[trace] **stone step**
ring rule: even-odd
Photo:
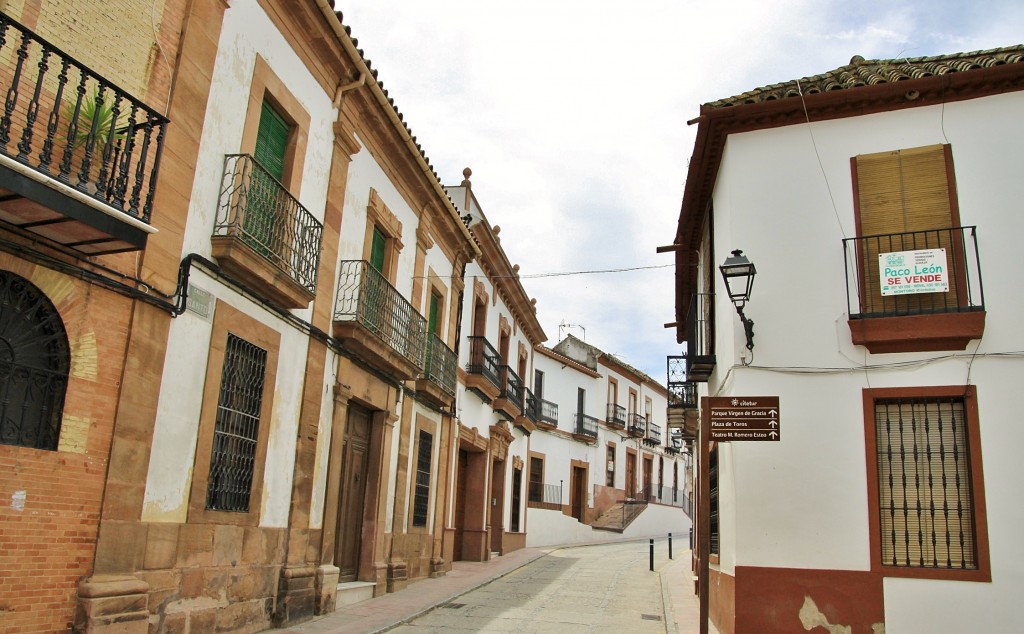
[[[375,583],[369,582],[354,581],[350,582],[338,583],[337,590],[336,609],[344,606],[351,605],[369,599],[373,598]]]

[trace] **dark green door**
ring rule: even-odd
[[[285,155],[289,133],[289,125],[267,102],[263,102],[254,155],[258,166],[254,168],[243,227],[254,248],[265,256],[282,256],[280,246],[284,243],[283,194],[280,182],[283,178]]]

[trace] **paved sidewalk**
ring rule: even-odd
[[[562,551],[578,547],[574,545],[565,547],[525,548],[494,559],[488,562],[454,562],[452,570],[442,577],[417,581],[409,584],[404,590],[344,607],[330,614],[305,623],[276,631],[286,634],[366,634],[386,631],[425,614],[437,607],[506,575],[556,550]],[[655,570],[660,576],[662,598],[666,606],[666,613],[674,614],[674,622],[664,623],[667,634],[696,634],[698,630],[698,599],[692,592],[693,587],[690,569],[690,550],[680,550],[672,561],[668,561],[664,540],[657,540]],[[718,634],[712,625],[709,633]]]

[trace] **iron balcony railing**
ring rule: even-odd
[[[984,310],[984,298],[975,226],[886,234],[843,239],[848,309],[850,319],[980,311]],[[930,250],[943,250],[937,253],[921,253]]]
[[[633,434],[641,436],[645,433],[647,421],[645,416],[641,414],[633,413],[628,415],[628,431]]]
[[[0,124],[0,154],[143,222],[149,224],[165,132],[168,119],[8,16],[0,13],[0,88],[6,94]]]
[[[697,383],[687,380],[686,367],[686,356],[667,356],[667,365],[668,408],[696,409],[698,405],[697,396]]]
[[[505,365],[499,366],[499,385],[501,390],[500,397],[512,402],[522,409],[524,401],[523,385],[519,376],[512,370],[511,366]]]
[[[650,441],[654,442],[656,444],[661,444],[661,427],[653,422],[648,422],[647,429],[645,438]]]
[[[575,426],[574,433],[596,439],[598,434],[598,420],[594,417],[581,413],[577,413],[575,417]]]
[[[714,350],[713,314],[714,306],[714,293],[693,293],[687,314],[686,323],[686,375],[688,381],[707,381],[714,369],[716,362]]]
[[[540,399],[540,421],[550,425],[558,427],[558,405],[552,402],[546,400]]]
[[[259,164],[250,154],[225,155],[224,170],[214,235],[238,237],[311,293],[315,292],[323,225],[299,203],[278,180]]]
[[[536,422],[540,419],[541,401],[533,393],[531,389],[525,388],[525,393],[523,413],[529,420]]]
[[[472,374],[479,374],[483,376],[491,383],[500,390],[502,386],[499,374],[501,362],[500,356],[494,347],[482,336],[470,336],[470,360],[467,366],[467,371]]]
[[[448,395],[454,396],[456,392],[457,364],[457,358],[454,352],[435,334],[430,334],[427,340],[427,352],[425,362],[424,374],[426,378],[438,386]]]
[[[334,321],[355,321],[379,338],[393,350],[420,369],[424,368],[426,337],[426,321],[398,291],[375,269],[367,261],[341,261],[337,303]]]
[[[606,422],[609,427],[621,429],[625,429],[627,415],[624,407],[613,403],[607,403],[607,411]]]
[[[533,506],[549,505],[552,506],[560,506],[563,494],[562,485],[545,484],[541,482],[529,482],[528,487],[528,505]]]

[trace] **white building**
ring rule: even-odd
[[[1024,47],[927,58],[869,61],[854,56],[850,64],[824,74],[761,88],[702,106],[676,238],[678,336],[686,342],[690,377],[704,395],[723,397],[778,396],[781,438],[776,442],[709,442],[709,410],[702,408],[703,493],[697,518],[712,618],[721,632],[794,632],[826,625],[892,633],[945,632],[1008,632],[1020,629],[1015,599],[1024,589],[1024,548],[1015,531],[1024,519],[1016,488],[1022,476],[1018,449],[1024,441],[1015,394],[1022,373],[1019,319],[1024,303],[1017,278],[1024,182],[1017,173],[1024,141]],[[742,313],[755,323],[752,350],[717,268],[737,248],[756,266],[756,282]]]

